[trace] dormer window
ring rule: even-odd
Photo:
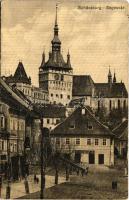
[[[93,128],[93,126],[91,122],[88,122],[87,125],[88,130],[92,130]]]
[[[74,129],[75,127],[75,121],[70,121],[69,127],[70,129]]]

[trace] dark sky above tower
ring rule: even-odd
[[[58,17],[59,37],[62,43],[63,58],[67,61],[67,53],[69,48],[71,59],[71,63],[75,74],[90,74],[95,82],[107,82],[108,69],[109,65],[113,75],[114,69],[115,67],[115,70],[118,82],[122,80],[127,84],[128,49],[128,29],[127,22],[128,24],[127,11],[127,3],[123,1],[116,3],[97,3],[93,0],[91,4],[87,1],[71,0],[70,2],[62,0],[60,0],[58,11]],[[6,0],[2,2],[2,73],[14,73],[14,72],[20,59],[26,67],[27,74],[32,77],[32,83],[37,84],[38,82],[38,70],[41,63],[43,50],[45,49],[46,59],[51,48],[51,41],[53,38],[53,30],[55,22],[55,9],[57,1],[53,0]],[[123,6],[125,9],[115,11],[106,9],[106,6]],[[85,9],[79,9],[78,6],[90,6],[101,7],[102,9],[91,10]]]

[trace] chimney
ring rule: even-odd
[[[82,108],[81,113],[83,115],[87,114],[86,113],[86,112],[85,108]]]

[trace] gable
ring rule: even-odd
[[[82,113],[82,109],[79,107],[72,113],[70,117],[68,117],[65,121],[60,124],[54,129],[51,132],[52,135],[74,135],[74,136],[78,135],[89,136],[87,135],[94,136],[96,135],[101,136],[112,136],[112,134],[108,128],[107,128],[98,121],[97,120],[91,113],[87,108],[84,108],[85,110],[85,114],[84,111],[83,109],[83,114]]]

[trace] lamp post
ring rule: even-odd
[[[6,199],[10,199],[11,188],[10,183],[11,182],[10,179],[10,135],[11,134],[7,133],[7,180],[6,195]]]
[[[44,197],[45,182],[45,162],[43,154],[44,152],[43,153],[44,149],[44,142],[43,127],[43,119],[41,116],[41,188],[40,195],[40,199],[43,199]]]

